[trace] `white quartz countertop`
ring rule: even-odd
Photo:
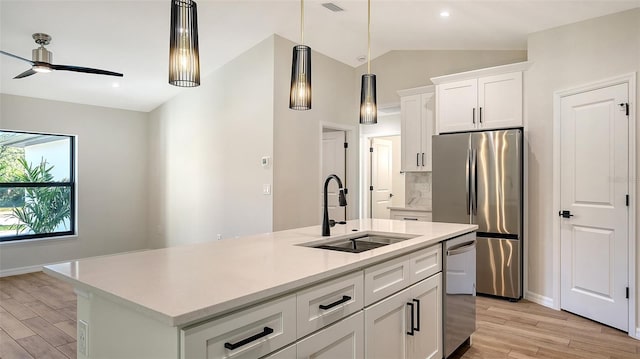
[[[46,273],[69,282],[81,292],[99,295],[148,315],[171,326],[183,326],[308,285],[442,241],[477,229],[477,225],[365,219],[349,221],[346,225],[337,225],[331,229],[332,237],[321,237],[320,226],[316,226],[238,238],[223,239],[204,243],[85,259],[46,266]],[[335,239],[356,233],[361,232],[389,233],[414,235],[418,237],[360,253],[350,253],[306,247],[297,244]]]

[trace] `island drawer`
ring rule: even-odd
[[[441,255],[441,244],[439,243],[434,245],[400,257],[369,267],[364,270],[364,288],[365,306],[368,306],[413,284],[421,280],[429,277],[441,271],[442,270]]]
[[[244,359],[262,357],[296,340],[296,321],[295,317],[296,295],[292,294],[285,297],[277,299],[216,319],[181,330],[181,359],[188,359],[212,359],[225,358]]]
[[[300,338],[360,310],[364,307],[363,276],[363,271],[358,271],[351,274],[310,287],[297,293],[297,337]]]
[[[429,277],[441,271],[442,271],[442,246],[440,243],[410,254],[410,278],[412,284]]]

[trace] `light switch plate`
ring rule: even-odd
[[[263,184],[263,194],[266,195],[270,195],[271,193],[271,185],[269,184]]]

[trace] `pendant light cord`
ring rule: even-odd
[[[371,41],[370,28],[371,12],[371,8],[370,4],[371,0],[368,0],[368,57],[367,55],[368,63],[368,69],[367,71],[370,75],[371,71],[370,60],[371,56],[370,45]]]
[[[301,0],[301,45],[304,45],[304,0]]]

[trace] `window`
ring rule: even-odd
[[[30,133],[0,130],[0,242],[17,241],[21,240],[69,235],[75,234],[75,197],[74,136]]]

